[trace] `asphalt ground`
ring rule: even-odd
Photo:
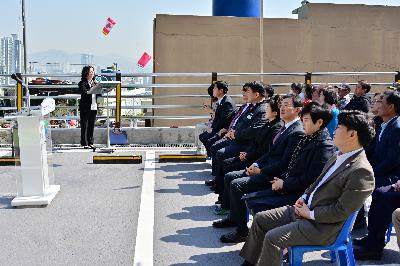
[[[16,190],[15,180],[18,173],[18,168],[7,166],[0,166],[0,265],[133,265],[134,259],[144,163],[137,165],[104,165],[92,164],[92,152],[72,149],[68,151],[53,153],[55,183],[61,185],[61,190],[50,206],[34,208],[12,208],[10,204]],[[242,259],[238,254],[242,244],[230,245],[220,243],[219,236],[231,229],[214,229],[211,222],[222,217],[213,214],[214,203],[217,197],[204,185],[204,181],[210,178],[210,163],[155,163],[153,254],[154,265],[241,265]],[[393,235],[384,252],[383,260],[367,262],[357,265],[400,265],[400,253]],[[315,252],[304,255],[304,265],[331,265],[327,252]],[[133,151],[123,150],[119,154],[142,155],[145,160],[146,150]],[[156,159],[159,154],[186,153],[191,151],[156,151]],[[140,236],[139,241],[143,241],[150,236]],[[359,231],[357,235],[364,233]]]
[[[101,165],[92,164],[93,153],[79,149],[78,152],[57,153],[53,156],[55,183],[61,186],[61,190],[50,205],[46,207],[27,208],[11,208],[11,201],[16,191],[16,177],[19,169],[11,166],[0,167],[0,265],[133,265],[137,220],[139,210],[143,165]]]

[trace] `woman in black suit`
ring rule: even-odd
[[[85,66],[82,70],[81,76],[81,80],[78,84],[81,95],[81,99],[79,105],[80,116],[81,134],[81,145],[85,148],[93,148],[93,136],[95,120],[96,120],[97,111],[96,94],[88,94],[88,91],[96,84],[95,77],[95,72],[93,66]]]

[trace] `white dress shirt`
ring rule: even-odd
[[[306,201],[306,203],[309,209],[310,208],[313,197],[316,191],[320,186],[326,182],[326,181],[347,159],[356,153],[364,149],[362,148],[353,151],[342,154],[337,157],[336,161],[326,173],[324,176],[315,188],[311,193],[307,203]],[[315,220],[314,214],[314,210],[310,211],[310,219]],[[307,195],[307,194],[303,194],[302,197],[305,202]]]

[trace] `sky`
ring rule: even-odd
[[[157,14],[190,15],[210,16],[212,12],[212,0],[101,0],[25,0],[27,48],[27,54],[32,53],[54,49],[60,50],[70,53],[86,53],[98,55],[118,55],[137,60],[144,51],[152,52],[153,20]],[[22,38],[21,0],[0,0],[0,36],[8,36],[12,33],[17,33]],[[300,6],[301,0],[264,0],[264,17],[298,18],[290,12]],[[316,3],[387,5],[400,5],[400,0],[373,0],[359,1],[352,0],[348,1],[342,0],[320,1],[309,0],[309,2]],[[108,16],[113,18],[117,23],[107,38],[102,35],[101,30],[105,24]]]

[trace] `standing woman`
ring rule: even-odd
[[[96,94],[88,94],[88,91],[96,84],[95,77],[95,72],[93,66],[84,66],[82,70],[81,76],[81,80],[78,84],[81,95],[81,99],[79,105],[80,116],[81,134],[81,145],[85,148],[93,148],[93,138],[94,126],[96,118],[97,111]]]

